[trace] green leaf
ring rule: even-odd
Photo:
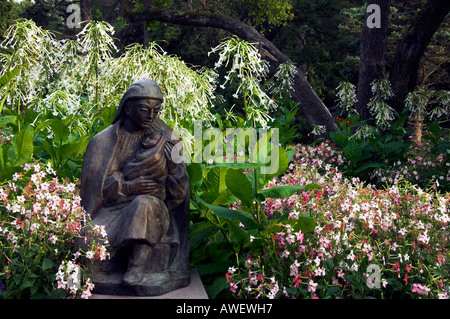
[[[201,245],[206,239],[210,237],[215,235],[220,229],[220,227],[212,225],[211,223],[207,222],[204,223],[204,224],[193,232],[191,232],[190,243],[191,249],[194,249]]]
[[[435,138],[439,138],[441,133],[441,130],[439,125],[437,124],[433,125],[431,125],[428,130],[429,131],[433,134]]]
[[[215,167],[209,171],[207,175],[208,183],[209,181],[208,186],[210,190],[219,193],[225,190],[226,188],[226,184],[225,180],[228,168],[226,167]]]
[[[208,293],[209,298],[214,299],[221,291],[229,289],[229,285],[225,277],[226,276],[216,277],[212,284],[206,287],[206,289]]]
[[[238,198],[231,194],[230,191],[226,190],[218,194],[216,193],[217,194],[215,199],[208,201],[208,202],[213,204],[216,205],[224,206],[229,205],[238,201]],[[207,193],[203,193],[202,198],[206,198],[203,195]]]
[[[236,218],[240,220],[244,226],[250,229],[256,229],[261,228],[259,224],[255,222],[254,217],[250,213],[240,210],[234,210],[230,209],[220,206],[210,204],[205,201],[198,196],[197,199],[203,204],[211,210],[216,216],[230,220]]]
[[[12,145],[14,146],[15,150],[16,159],[14,162],[15,165],[21,165],[19,164],[19,160],[21,162],[25,160],[28,160],[29,156],[33,153],[34,148],[33,141],[33,137],[29,130],[25,128],[24,128],[13,138]]]
[[[14,123],[17,119],[17,117],[13,115],[7,115],[9,116],[4,116],[0,117],[0,126],[5,126],[3,125]]]
[[[310,217],[300,217],[297,219],[292,219],[287,222],[295,229],[293,230],[298,232],[300,230],[304,233],[313,232],[317,226],[317,222],[314,218]]]
[[[21,290],[24,290],[25,289],[33,286],[36,280],[34,279],[27,279],[29,280],[25,280],[20,287]]]
[[[269,156],[264,156],[263,162],[268,164],[266,166],[261,168],[261,172],[263,177],[265,181],[273,179],[273,177],[278,176],[286,172],[289,166],[289,162],[286,151],[280,147],[275,147],[277,148],[272,149]]]
[[[70,134],[70,130],[66,122],[61,120],[55,120],[55,121],[51,123],[51,127],[54,134],[54,140],[56,144],[62,145],[62,143],[66,141]]]
[[[241,200],[243,204],[247,205],[251,205],[253,201],[252,196],[253,189],[251,184],[247,177],[243,173],[241,170],[230,169],[227,172],[225,179],[226,185],[229,191],[234,195]]]
[[[60,155],[61,161],[63,161],[70,157],[74,158],[78,156],[85,150],[87,145],[89,141],[86,135],[77,138],[73,140],[66,144],[62,145],[59,150],[60,151]]]
[[[20,70],[21,69],[17,68],[6,72],[5,73],[1,78],[0,76],[0,88],[1,88],[6,85],[18,74],[19,74]]]
[[[318,189],[322,188],[321,186],[314,184],[308,184],[310,185],[300,186],[295,186],[291,185],[281,186],[274,187],[262,190],[260,193],[264,198],[286,198],[291,196],[297,192],[297,191],[314,189],[314,188]]]
[[[47,258],[46,257],[43,261],[42,265],[42,269],[45,270],[51,269],[54,265],[53,261]]]
[[[190,179],[190,184],[193,185],[194,185],[201,182],[203,178],[202,177],[202,173],[201,164],[197,163],[191,163],[187,165],[188,172]]]
[[[386,165],[382,163],[371,163],[359,167],[359,168],[354,171],[354,174],[357,174],[365,170],[373,168],[378,169],[387,167],[386,166]]]
[[[239,246],[244,247],[250,240],[250,236],[247,232],[237,225],[231,221],[227,219],[227,223],[229,227],[231,232],[236,239],[239,245]]]
[[[294,150],[290,150],[286,152],[288,159],[289,164],[296,153],[298,151]]]

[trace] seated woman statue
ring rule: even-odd
[[[114,294],[131,293],[128,287],[137,286],[138,295],[154,295],[186,286],[189,282],[189,248],[188,244],[189,178],[185,164],[176,164],[171,160],[172,148],[178,141],[172,140],[173,130],[157,117],[163,101],[163,97],[160,87],[153,81],[147,79],[137,81],[128,88],[120,103],[115,117],[111,125],[91,140],[86,150],[81,177],[81,191],[82,205],[90,215],[94,224],[105,226],[110,244],[111,258],[107,265],[93,275],[92,279],[98,288]],[[119,284],[117,277],[119,272],[121,277]]]

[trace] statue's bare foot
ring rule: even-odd
[[[122,279],[122,284],[125,285],[130,286],[139,284],[143,279],[143,271],[142,267],[136,266],[134,267],[130,267],[124,275]]]
[[[127,285],[137,285],[143,280],[146,267],[148,264],[149,256],[151,252],[151,247],[147,245],[143,244],[135,244],[129,257],[128,264],[128,268],[122,279],[122,284]]]

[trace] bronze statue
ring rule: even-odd
[[[115,117],[111,125],[92,139],[86,149],[81,178],[81,192],[82,204],[96,225],[105,225],[110,245],[111,259],[99,269],[94,269],[91,278],[96,286],[95,292],[108,294],[157,295],[189,285],[190,276],[188,232],[189,220],[189,178],[185,164],[176,164],[171,159],[172,148],[178,141],[172,139],[173,130],[157,117],[163,101],[163,97],[160,87],[153,81],[146,79],[137,81],[129,86],[120,103]]]

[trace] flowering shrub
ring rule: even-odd
[[[358,178],[348,179],[339,170],[345,164],[342,155],[325,143],[315,148],[308,146],[297,146],[289,170],[279,180],[275,180],[268,186],[320,184],[323,188],[299,192],[285,199],[267,199],[262,204],[269,219],[286,215],[285,221],[272,226],[252,237],[251,241],[255,248],[248,255],[241,257],[238,267],[230,267],[226,276],[231,292],[238,298],[365,298],[369,297],[384,298],[448,298],[450,286],[449,277],[449,215],[450,193],[442,194],[429,192],[407,183],[398,184],[382,189],[361,183]],[[318,224],[313,232],[304,232],[294,227],[292,222],[306,216],[313,216]],[[372,269],[378,269],[378,273],[372,273]]]
[[[386,169],[383,169],[373,172],[372,177],[381,182],[386,182],[390,184],[394,184],[402,180],[406,180],[415,183],[420,183],[423,187],[430,186],[437,187],[441,186],[445,189],[448,189],[450,182],[450,162],[446,161],[443,153],[434,158],[429,156],[425,157],[419,156],[415,158],[408,157],[405,164],[399,161],[391,163]],[[433,185],[426,185],[431,183]]]
[[[441,136],[441,129],[436,124],[428,129],[434,134],[429,133],[424,135],[424,141],[418,144],[407,153],[405,161],[394,161],[392,162],[386,161],[386,167],[382,169],[372,172],[372,178],[377,181],[384,183],[394,184],[401,180],[405,180],[418,185],[423,188],[431,187],[445,191],[450,190],[450,150],[448,150],[450,142]]]
[[[0,278],[3,288],[0,296],[10,298],[50,297],[54,298],[69,297],[79,297],[86,298],[90,296],[93,285],[86,273],[88,261],[108,259],[106,233],[103,227],[88,227],[89,217],[80,205],[80,200],[76,184],[58,179],[50,165],[36,164],[24,164],[23,171],[15,173],[11,180],[0,185],[0,252],[2,256],[0,260]]]

